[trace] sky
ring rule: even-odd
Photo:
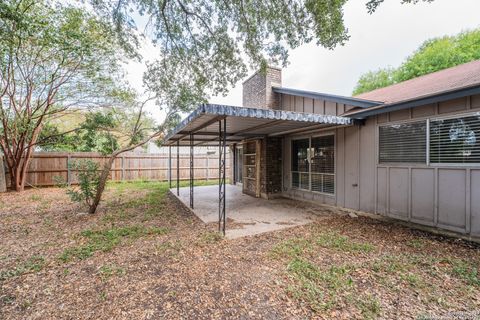
[[[349,31],[350,38],[345,45],[330,50],[311,44],[305,45],[290,51],[289,65],[282,70],[282,85],[286,87],[342,95],[350,95],[359,77],[365,72],[389,66],[396,67],[425,41],[430,38],[456,34],[463,31],[480,27],[480,0],[436,0],[431,3],[401,4],[401,0],[386,0],[373,15],[368,14],[365,6],[366,0],[349,0],[344,8],[344,18],[345,24]],[[210,98],[210,103],[233,105],[241,106],[242,98],[242,80],[225,97],[219,96]],[[142,65],[131,64],[127,69],[131,83],[136,87],[141,88],[141,79],[144,69]],[[152,60],[158,52],[148,42],[141,51],[146,60]],[[148,107],[156,119],[162,115],[155,110],[154,106]]]

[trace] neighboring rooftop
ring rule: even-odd
[[[453,91],[458,89],[471,87],[476,85],[480,85],[480,60],[476,60],[471,62],[460,65],[425,75],[402,82],[393,85],[357,95],[354,98],[378,101],[382,101],[386,104],[390,104],[438,94],[449,91]]]

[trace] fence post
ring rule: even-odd
[[[70,187],[71,183],[71,170],[70,166],[71,156],[72,155],[68,154],[66,159],[67,171],[67,183]]]
[[[206,179],[208,182],[209,178],[209,171],[210,173],[209,166],[209,154],[207,150],[206,155]]]
[[[122,165],[121,170],[122,168],[121,175],[121,181],[124,181],[125,179],[125,156],[122,156],[122,159],[121,163],[122,163],[121,167]]]
[[[1,192],[5,192],[7,191],[6,184],[6,178],[5,171],[4,160],[3,156],[0,156],[0,194]]]

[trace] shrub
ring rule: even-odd
[[[66,188],[66,192],[69,196],[72,201],[85,204],[90,208],[93,203],[97,190],[99,186],[100,176],[99,165],[95,162],[91,160],[85,159],[87,160],[79,160],[73,161],[69,163],[69,170],[77,172],[78,181],[78,185],[74,186],[68,185],[65,182],[59,184]]]

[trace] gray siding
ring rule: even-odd
[[[360,127],[354,126],[329,131],[335,133],[336,141],[336,168],[335,195],[332,196],[290,189],[290,147],[293,136],[285,138],[284,187],[284,195],[378,214],[416,223],[437,227],[478,237],[480,236],[480,164],[476,166],[446,166],[414,164],[378,164],[378,126],[382,124],[447,115],[459,115],[474,111],[480,107],[480,96],[472,96],[390,113],[367,119],[365,125]],[[308,99],[297,98],[294,108],[307,105],[310,109],[313,103],[314,111],[329,113],[335,109],[331,103],[313,101],[304,102]],[[286,102],[283,106],[292,106]],[[338,105],[334,106],[338,111]]]
[[[280,110],[290,111],[310,113],[332,115],[340,115],[354,107],[338,103],[318,99],[306,98],[292,95],[284,94],[280,94]]]

